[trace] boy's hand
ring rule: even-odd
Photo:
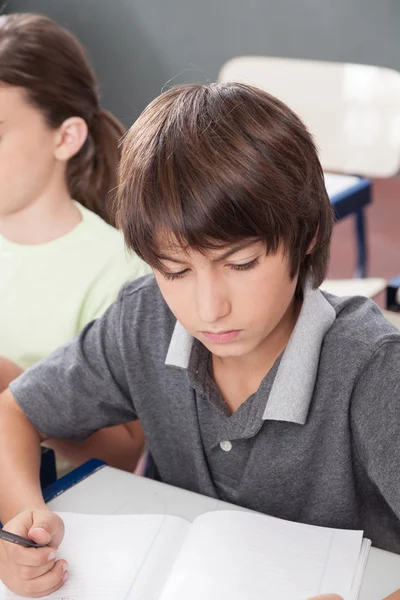
[[[48,544],[43,548],[27,548],[8,542],[0,541],[0,580],[12,591],[23,596],[38,597],[50,594],[60,588],[68,576],[68,564],[63,560],[56,560],[56,552],[64,536],[64,524],[60,517],[45,508],[38,510],[26,511],[19,514],[7,523],[3,529],[30,539],[41,544]]]
[[[343,600],[340,596],[332,594],[333,595],[330,594],[326,595],[322,595],[318,596],[308,599],[309,600]],[[386,600],[400,600],[400,590],[398,590],[386,598],[384,599]]]
[[[324,594],[314,597],[307,599],[310,600],[343,600],[342,597],[339,596],[334,594]]]

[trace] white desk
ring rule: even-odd
[[[183,517],[191,521],[203,512],[226,509],[244,510],[235,506],[144,478],[136,476],[105,466],[49,502],[51,510],[74,512],[104,514],[166,513]],[[370,554],[362,589],[359,600],[380,600],[390,593],[400,588],[400,556],[372,548]]]
[[[321,284],[320,289],[331,294],[339,296],[364,296],[368,298],[373,298],[383,291],[384,291],[387,285],[387,281],[382,278],[354,278],[350,279],[337,280],[331,279],[326,280]]]

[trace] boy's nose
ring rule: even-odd
[[[231,308],[229,299],[224,289],[211,283],[202,285],[201,282],[198,287],[197,296],[197,302],[198,314],[202,322],[206,324],[210,324],[215,323],[229,314]]]

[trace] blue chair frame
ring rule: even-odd
[[[355,215],[355,226],[357,255],[357,264],[355,277],[363,278],[367,276],[368,262],[368,253],[365,220],[365,207],[372,202],[372,185],[370,180],[363,178],[349,190],[344,191],[334,195],[331,199],[331,203],[335,214],[336,220],[338,221],[350,215]]]
[[[399,296],[400,284],[400,275],[391,280],[388,284],[386,290],[386,308],[391,311],[400,312],[400,300]]]

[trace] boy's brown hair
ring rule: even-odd
[[[124,235],[127,245],[155,269],[160,268],[160,256],[167,251],[168,242],[203,252],[249,238],[265,240],[267,252],[273,253],[282,245],[288,253],[292,278],[299,272],[299,289],[308,278],[314,287],[320,286],[326,274],[333,220],[333,212],[325,187],[322,170],[312,138],[299,118],[283,103],[260,89],[237,83],[178,86],[164,93],[151,103],[128,132],[123,143],[116,203],[116,220]]]

